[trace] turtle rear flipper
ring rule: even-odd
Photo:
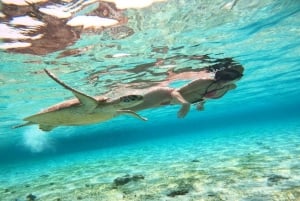
[[[39,127],[42,131],[50,131],[56,127],[57,126],[55,126],[40,124]],[[22,127],[35,124],[36,123],[30,122],[28,122],[23,124],[17,125],[12,127],[13,129]]]
[[[12,127],[13,129],[22,127],[30,125],[31,125],[35,124],[31,122],[26,122],[26,123],[18,125]]]
[[[147,121],[148,119],[144,117],[141,116],[135,112],[131,110],[117,110],[117,113],[120,114],[127,114],[138,119],[142,120],[143,121]]]

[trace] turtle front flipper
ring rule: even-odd
[[[69,86],[60,80],[52,73],[46,69],[44,69],[44,70],[48,76],[60,85],[64,87],[66,89],[71,91],[78,99],[87,113],[90,113],[94,111],[94,110],[98,105],[98,101],[94,98],[79,91]]]
[[[120,114],[118,115],[123,114],[127,114],[143,121],[147,121],[148,119],[144,117],[141,116],[135,112],[131,110],[117,110],[117,114]]]
[[[47,125],[41,124],[39,125],[39,129],[41,129],[43,131],[48,131],[46,132],[50,131],[56,127],[56,126]]]

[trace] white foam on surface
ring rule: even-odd
[[[31,45],[31,43],[25,42],[14,42],[10,43],[1,43],[0,45],[0,49],[6,50],[6,49],[21,48],[26,47],[30,47]]]
[[[74,18],[67,22],[67,25],[72,26],[83,26],[83,28],[96,28],[107,27],[112,26],[118,24],[118,21],[113,19],[104,18],[96,16],[78,16]]]
[[[9,5],[15,5],[24,6],[29,4],[26,2],[29,2],[33,4],[35,3],[46,2],[49,0],[29,0],[31,1],[23,0],[2,0],[2,3]]]
[[[59,18],[67,18],[71,17],[72,13],[65,10],[66,9],[62,6],[54,6],[50,5],[52,6],[48,6],[44,8],[40,8],[39,11],[45,14],[53,16]]]
[[[106,0],[104,1],[115,3],[116,7],[119,9],[130,9],[128,8],[139,9],[144,8],[149,6],[156,2],[163,2],[167,0]]]
[[[30,28],[23,30],[22,30],[15,28],[9,26],[5,24],[0,24],[0,39],[21,40],[20,39],[24,40],[25,39],[30,39],[34,40],[39,39],[44,35],[42,34],[38,34],[34,36],[25,35],[29,32],[35,30],[34,28]]]
[[[21,25],[33,27],[42,26],[46,24],[40,21],[36,20],[33,18],[29,16],[20,16],[18,17],[14,17],[10,22],[11,25]]]

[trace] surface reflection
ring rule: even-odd
[[[135,33],[132,28],[126,26],[128,19],[124,13],[126,8],[117,2],[96,1],[94,0],[85,1],[81,0],[73,1],[10,1],[6,0],[1,2],[0,29],[1,31],[0,38],[3,42],[0,47],[2,49],[12,52],[24,53],[38,55],[44,55],[64,49],[69,46],[74,44],[81,36],[81,34],[86,33],[98,34],[105,30],[114,39],[119,39],[127,37]],[[60,53],[59,58],[74,55],[79,55],[89,49],[89,47],[86,48],[67,50]],[[123,8],[119,10],[116,6]]]

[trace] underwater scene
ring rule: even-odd
[[[300,0],[294,0],[115,0],[0,0],[0,201],[228,201],[300,201],[300,14]]]

